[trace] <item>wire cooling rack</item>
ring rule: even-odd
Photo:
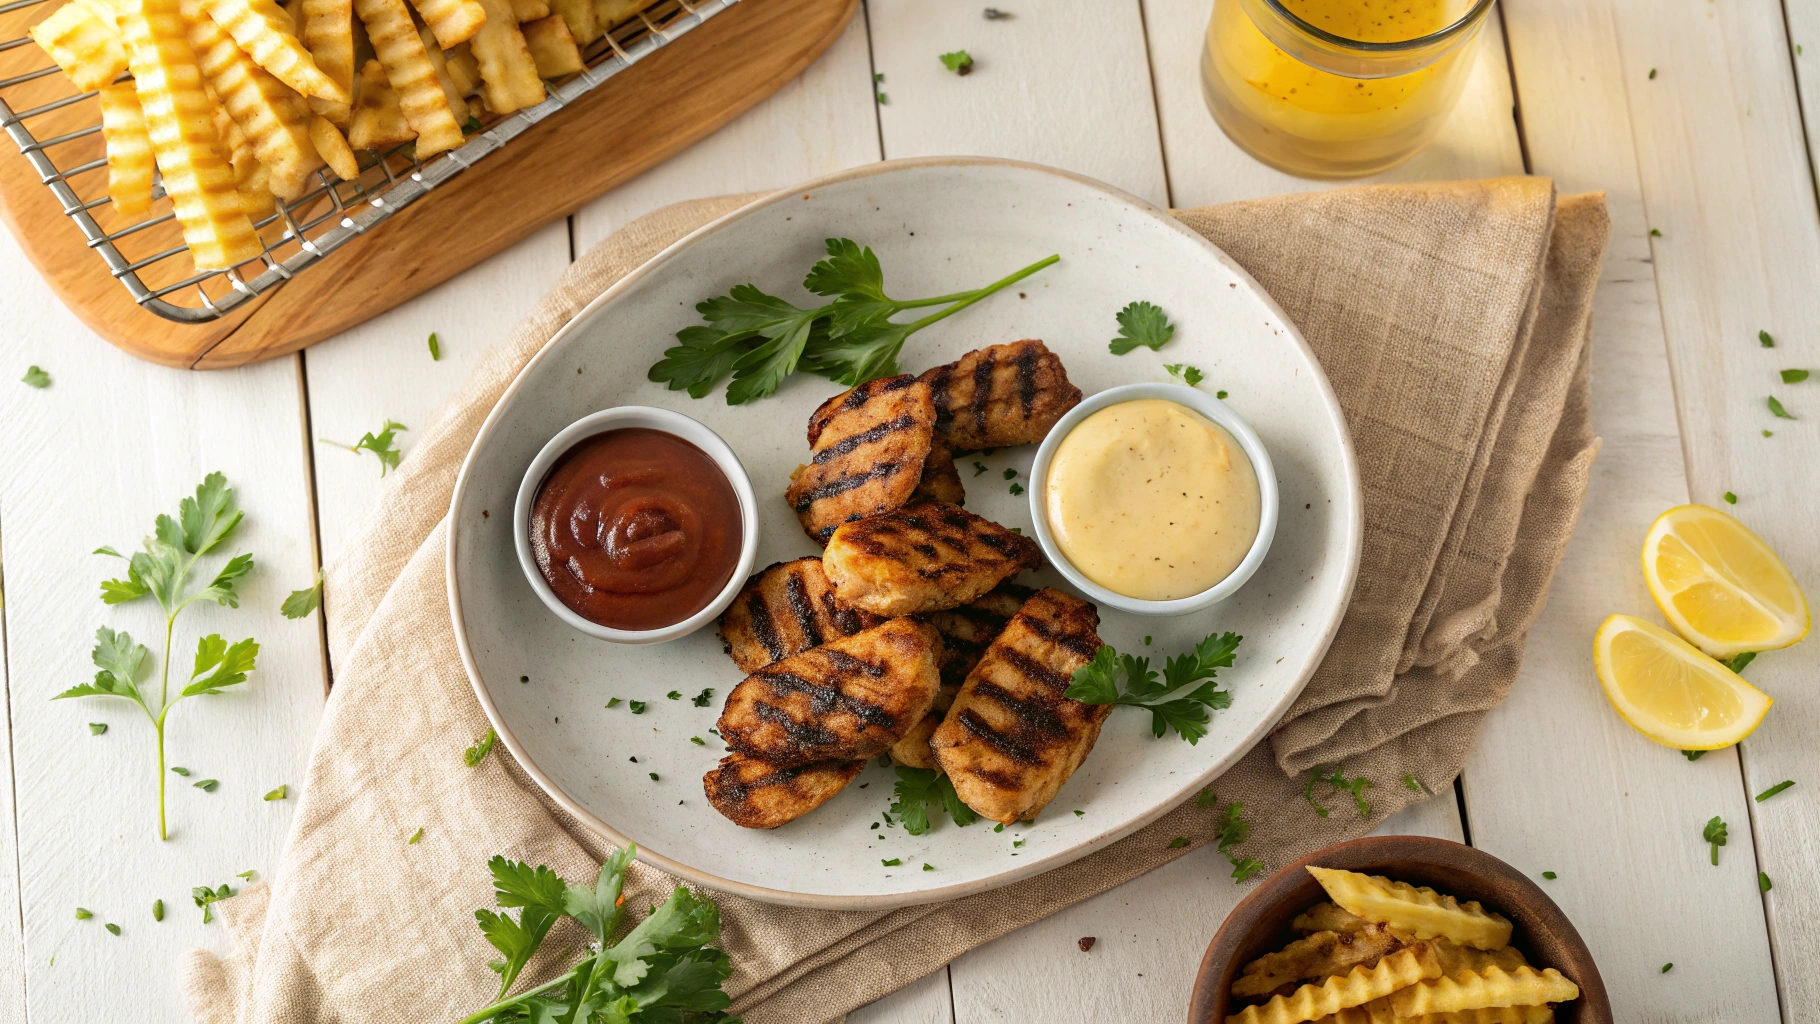
[[[18,35],[0,43],[0,125],[109,269],[140,306],[176,323],[202,323],[215,320],[323,260],[346,243],[378,225],[609,78],[625,70],[739,0],[656,0],[587,49],[585,70],[550,84],[546,101],[487,123],[462,146],[420,163],[408,144],[381,154],[361,152],[362,171],[354,181],[341,180],[325,167],[315,173],[316,185],[293,202],[278,201],[274,214],[255,222],[266,248],[260,257],[229,270],[196,271],[161,188],[155,186],[153,215],[128,223],[111,213],[97,93],[79,93],[23,31],[57,0],[16,0],[0,4],[0,36]]]

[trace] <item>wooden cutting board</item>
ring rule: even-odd
[[[231,367],[286,354],[344,331],[447,280],[673,155],[737,116],[794,78],[839,37],[859,5],[859,0],[743,0],[607,81],[407,208],[304,272],[219,320],[200,325],[176,324],[140,308],[94,252],[22,155],[0,151],[0,214],[27,255],[66,305],[103,338],[133,355],[164,365],[203,369]],[[55,152],[61,167],[101,153],[98,134],[66,144]],[[92,99],[68,110],[68,117],[96,120]],[[30,123],[43,139],[54,130],[48,123],[58,113]]]

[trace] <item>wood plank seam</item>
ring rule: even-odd
[[[14,958],[18,976],[17,990],[7,992],[3,998],[18,997],[18,1021],[25,1022],[29,980],[25,956],[24,900],[22,888],[23,866],[19,850],[19,838],[17,769],[14,758],[13,721],[11,710],[11,648],[8,643],[5,586],[4,529],[0,526],[0,714],[4,714],[7,738],[5,769],[5,783],[9,792],[10,812],[5,824],[9,831],[6,845],[13,861],[13,882],[6,895],[9,905],[1,909],[11,922],[16,940],[15,948],[0,953]]]

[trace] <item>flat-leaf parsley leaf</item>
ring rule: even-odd
[[[802,285],[810,292],[833,300],[806,310],[745,283],[695,306],[707,324],[687,327],[677,333],[677,341],[648,372],[648,379],[702,399],[730,375],[725,401],[732,406],[771,396],[788,376],[801,368],[849,386],[899,373],[895,357],[912,334],[1060,260],[1055,254],[980,289],[917,300],[893,300],[884,290],[882,270],[874,252],[848,239],[827,239],[827,257],[813,265]],[[889,318],[905,310],[936,306],[942,309],[914,321],[896,323]]]
[[[930,809],[932,805],[946,810],[956,825],[964,827],[977,821],[977,814],[959,799],[951,779],[945,774],[931,769],[919,769],[899,766],[894,769],[898,779],[894,786],[895,801],[889,808],[889,814],[897,815],[906,832],[912,835],[922,835],[932,827]]]
[[[1158,350],[1171,339],[1175,329],[1161,309],[1152,303],[1140,300],[1131,302],[1115,316],[1120,326],[1119,335],[1109,342],[1109,350],[1116,355],[1123,355],[1140,346]]]
[[[1193,745],[1206,733],[1212,710],[1223,710],[1231,705],[1231,693],[1220,689],[1215,679],[1218,669],[1231,666],[1242,637],[1231,632],[1206,636],[1192,651],[1168,657],[1161,680],[1150,666],[1149,658],[1120,654],[1108,644],[1099,648],[1092,662],[1076,671],[1064,696],[1091,705],[1115,704],[1139,707],[1152,712],[1152,733],[1160,739],[1170,728]]]

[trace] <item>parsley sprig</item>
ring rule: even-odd
[[[260,644],[249,638],[230,644],[217,633],[199,639],[189,678],[174,698],[169,693],[174,626],[179,614],[198,600],[238,608],[237,584],[254,569],[251,554],[235,554],[199,589],[190,586],[199,561],[231,538],[244,516],[220,472],[208,474],[193,496],[182,499],[177,517],[161,514],[155,519],[154,532],[128,560],[126,577],[101,583],[101,599],[108,605],[129,603],[150,595],[162,607],[165,624],[158,698],[153,704],[145,684],[151,672],[150,651],[127,633],[100,626],[91,657],[98,670],[92,682],[72,686],[52,699],[94,696],[124,698],[139,706],[155,729],[158,758],[159,838],[168,839],[165,802],[165,723],[172,708],[187,697],[218,694],[245,681],[254,669]],[[94,553],[127,558],[111,547],[101,547]]]
[[[1192,651],[1168,657],[1161,679],[1149,666],[1149,658],[1119,654],[1110,644],[1100,647],[1091,663],[1077,670],[1064,696],[1092,705],[1112,704],[1139,707],[1151,711],[1153,735],[1160,738],[1171,728],[1193,746],[1206,734],[1212,711],[1230,707],[1231,693],[1217,688],[1216,670],[1232,666],[1241,635],[1229,633],[1207,635]]]
[[[888,811],[896,816],[909,835],[922,835],[932,827],[930,808],[945,809],[957,826],[965,827],[977,821],[978,815],[959,798],[951,780],[947,775],[932,769],[921,769],[899,766],[894,769],[897,777],[894,787],[895,801]]]
[[[357,455],[363,450],[372,452],[381,463],[381,477],[398,467],[402,453],[395,445],[395,434],[400,431],[407,431],[408,427],[387,418],[378,433],[368,432],[352,445],[347,445],[324,438],[318,438],[319,442],[346,449]]]
[[[474,915],[484,935],[506,958],[488,965],[502,976],[496,1003],[462,1019],[459,1024],[557,1022],[564,1024],[711,1024],[737,1021],[723,1011],[731,1002],[721,986],[731,971],[729,957],[714,945],[720,930],[717,904],[680,887],[616,942],[612,941],[622,922],[624,875],[637,852],[631,844],[607,857],[593,886],[566,883],[546,866],[535,867],[496,856],[489,863],[499,907],[521,909],[518,918],[482,908]],[[558,977],[508,998],[506,994],[558,920],[571,917],[594,937],[587,954],[575,967]]]
[[[695,307],[707,323],[678,331],[677,341],[647,373],[650,380],[702,399],[730,375],[725,397],[729,405],[743,404],[772,395],[786,378],[800,368],[849,386],[900,373],[895,359],[909,336],[1060,260],[1053,254],[983,288],[917,300],[894,300],[885,293],[881,266],[873,251],[848,239],[827,239],[827,257],[813,265],[802,285],[811,293],[834,300],[806,310],[744,283]],[[899,323],[890,318],[901,311],[937,306],[944,307],[920,319]]]

